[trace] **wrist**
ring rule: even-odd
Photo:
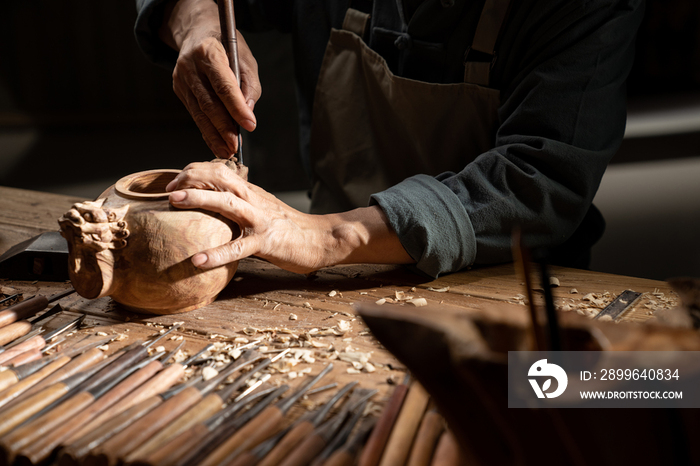
[[[216,3],[210,0],[172,0],[166,3],[163,21],[159,30],[159,36],[161,40],[176,51],[180,51],[186,41],[196,34],[200,35],[215,36],[220,35],[220,25],[218,15],[218,9]]]

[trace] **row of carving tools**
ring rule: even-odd
[[[222,367],[210,378],[203,376],[212,358],[206,357],[211,345],[185,360],[175,363],[174,358],[185,342],[167,353],[154,345],[178,329],[177,325],[144,343],[137,342],[107,357],[99,348],[113,338],[89,335],[38,359],[27,363],[7,361],[0,374],[0,465],[20,464],[159,465],[223,464],[244,465],[349,465],[358,463],[364,466],[410,464],[430,464],[454,449],[437,446],[444,424],[434,410],[427,409],[428,397],[419,385],[414,384],[409,392],[406,382],[397,387],[380,417],[366,416],[367,404],[376,391],[357,388],[355,381],[339,389],[321,406],[300,416],[294,408],[301,397],[337,386],[333,384],[311,390],[333,367],[329,364],[290,395],[284,396],[290,387],[271,385],[269,367],[275,360],[286,356],[285,350],[271,359],[258,352],[255,342],[236,348],[243,351],[237,359]],[[80,324],[80,317],[45,335],[45,341]],[[190,377],[185,377],[187,366],[197,368]]]

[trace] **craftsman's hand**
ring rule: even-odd
[[[220,40],[221,34],[217,4],[210,0],[180,0],[168,5],[159,35],[164,42],[180,52],[173,74],[173,90],[184,104],[199,128],[206,143],[217,157],[227,159],[237,152],[238,134],[234,120],[247,131],[253,131],[257,125],[253,109],[261,94],[257,63],[241,34],[237,33],[241,87],[238,87],[236,76],[230,68],[228,58]]]
[[[401,245],[398,238],[388,225],[381,209],[377,207],[358,209],[346,213],[323,215],[305,214],[294,209],[260,188],[245,181],[222,163],[204,163],[189,164],[167,187],[172,205],[179,208],[199,208],[219,213],[240,225],[242,232],[241,237],[219,247],[196,254],[192,258],[193,264],[204,270],[252,256],[257,256],[290,271],[301,273],[307,273],[326,266],[344,263],[409,263],[414,262]]]

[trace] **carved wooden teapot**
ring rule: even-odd
[[[110,296],[117,302],[132,310],[158,314],[185,312],[211,303],[232,278],[237,268],[237,262],[209,270],[200,270],[193,266],[190,259],[196,253],[228,242],[242,234],[237,224],[217,214],[198,210],[180,210],[170,205],[165,187],[181,170],[160,169],[141,172],[128,175],[109,188],[96,200],[76,204],[58,220],[62,235],[67,239],[69,250],[69,273],[73,286],[81,296],[89,299]],[[247,173],[246,167],[235,168],[244,178]]]

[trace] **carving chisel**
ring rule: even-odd
[[[312,466],[322,466],[328,458],[336,451],[340,449],[345,443],[358,422],[362,416],[367,405],[367,401],[363,401],[353,410],[352,415],[342,427],[335,436],[321,452],[316,458],[312,464]]]
[[[229,59],[229,65],[235,76],[239,87],[241,87],[241,80],[237,42],[237,35],[235,17],[234,4],[234,0],[218,0],[218,6],[220,23],[222,38],[222,43]],[[238,134],[238,149],[236,155],[239,164],[243,163],[242,139],[240,126],[234,121]]]
[[[371,419],[361,426],[358,432],[342,447],[333,453],[323,464],[323,466],[352,466],[356,464],[355,460],[358,454],[365,444],[376,423],[376,419]]]
[[[14,322],[22,320],[34,315],[47,307],[51,303],[75,293],[74,288],[67,291],[55,294],[48,298],[43,295],[38,295],[15,304],[0,312],[0,328],[4,327]]]
[[[43,335],[36,335],[6,350],[4,353],[0,354],[0,365],[6,365],[14,358],[22,353],[36,349],[42,350],[50,340],[63,333],[78,328],[87,315],[83,314],[81,316],[66,324],[61,327]]]

